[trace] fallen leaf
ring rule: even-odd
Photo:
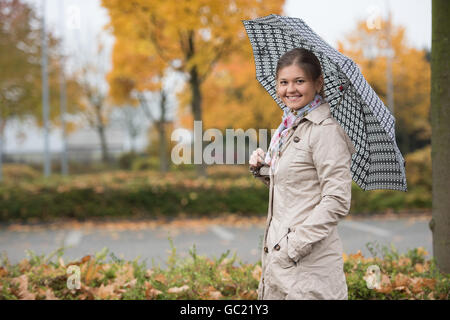
[[[350,254],[348,258],[352,260],[358,260],[360,261],[364,259],[364,258],[360,250],[358,250],[356,254]]]
[[[255,280],[260,281],[260,280],[262,273],[262,268],[258,265],[256,265],[253,270],[252,272],[252,276]]]
[[[85,263],[89,261],[90,261],[91,257],[90,255],[88,255],[84,256],[81,260],[81,264]]]
[[[134,287],[136,285],[137,281],[137,279],[132,279],[131,281],[127,282],[124,286],[128,288]]]
[[[161,273],[157,275],[154,277],[154,281],[155,280],[163,284],[166,284],[166,276],[165,278],[164,274]]]
[[[5,267],[0,267],[0,278],[7,275],[8,273],[7,269],[3,268]]]
[[[64,261],[62,257],[59,257],[58,261],[60,265],[60,266],[64,268],[65,266],[65,265]]]
[[[407,286],[400,286],[398,287],[397,287],[393,290],[402,291],[404,291],[409,297],[411,294],[411,292]]]
[[[155,289],[149,282],[145,282],[146,292],[146,298],[151,300],[156,298],[159,294],[162,294],[162,291]]]
[[[222,269],[223,270],[220,270],[221,277],[221,281],[226,282],[230,281],[231,279],[231,277],[227,271]]]
[[[89,263],[85,274],[84,281],[87,283],[85,284],[89,284],[92,280],[101,278],[103,276],[98,272],[100,271],[102,267],[101,266],[96,264],[95,261],[93,261]]]
[[[101,299],[114,298],[116,298],[120,296],[114,292],[114,285],[110,285],[104,286],[103,284],[98,288],[94,288],[92,289],[92,293],[97,297]]]
[[[28,278],[26,274],[25,274],[18,277],[12,279],[12,283],[20,285],[19,286],[18,297],[22,300],[33,300],[37,299],[35,294],[28,291]]]
[[[417,248],[418,254],[419,254],[423,256],[426,255],[428,255],[428,253],[423,247],[419,247]]]
[[[398,266],[400,267],[407,266],[411,264],[411,259],[409,258],[400,258],[398,261]]]
[[[389,293],[392,291],[392,287],[390,279],[386,274],[382,274],[381,277],[380,287],[379,288],[375,288],[376,291],[382,293]]]
[[[145,275],[145,277],[150,278],[151,278],[152,274],[153,276],[154,271],[151,269],[147,269]]]
[[[422,283],[429,288],[433,290],[435,289],[435,285],[437,280],[435,279],[426,278],[422,278]]]
[[[244,290],[240,295],[241,298],[245,300],[253,300],[257,298],[257,294],[256,290],[252,290],[250,291]]]
[[[210,299],[214,300],[218,300],[222,298],[223,298],[223,296],[221,292],[216,290],[217,291],[210,291],[208,295]]]
[[[175,287],[169,288],[167,292],[170,293],[180,293],[185,291],[189,289],[189,286],[188,285],[184,285],[180,287]]]
[[[401,273],[400,273],[396,275],[394,281],[394,287],[397,287],[408,286],[409,282],[409,277]]]
[[[425,270],[424,266],[422,264],[418,263],[416,263],[414,267],[416,271],[416,272],[423,273]]]
[[[348,255],[345,253],[342,254],[343,262],[347,262],[348,260]]]
[[[45,299],[48,300],[61,300],[55,296],[53,291],[49,288],[47,288],[47,290],[45,292]]]
[[[27,271],[30,267],[31,266],[28,260],[26,259],[22,259],[24,260],[20,261],[19,266],[18,264],[20,272],[23,273]]]

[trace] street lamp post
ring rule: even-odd
[[[44,134],[44,176],[49,177],[51,173],[51,161],[49,151],[49,91],[48,84],[47,61],[47,46],[46,23],[45,19],[46,13],[46,0],[42,0],[42,67],[42,98],[43,112]]]

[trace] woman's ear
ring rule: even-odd
[[[316,92],[320,93],[322,89],[324,82],[323,75],[322,73],[318,79],[317,78],[316,85]]]

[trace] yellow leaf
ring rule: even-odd
[[[425,269],[423,265],[419,263],[416,263],[414,267],[417,272],[422,273],[426,270]]]

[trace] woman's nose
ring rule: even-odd
[[[295,84],[293,83],[289,83],[287,88],[287,92],[294,92],[296,91]]]

